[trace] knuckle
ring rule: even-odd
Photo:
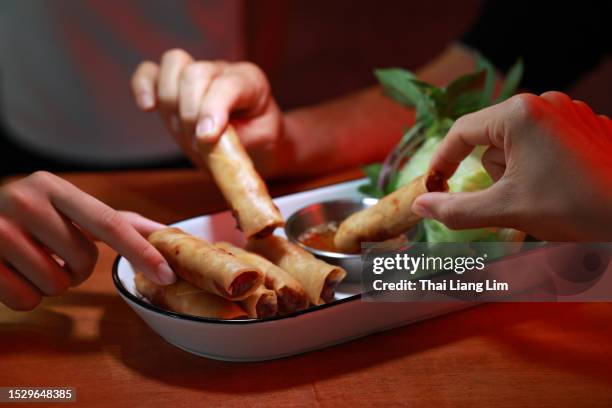
[[[7,212],[13,215],[24,212],[29,212],[36,209],[37,206],[32,197],[32,193],[27,189],[18,185],[9,185],[4,191],[2,195],[2,200],[6,208]]]
[[[514,112],[519,119],[526,120],[530,120],[536,117],[537,111],[541,103],[541,101],[539,97],[533,94],[527,93],[522,93],[512,97],[508,100],[512,107]]]
[[[131,82],[133,87],[140,87],[147,84],[150,79],[147,77],[154,76],[157,69],[157,64],[150,61],[141,62],[132,75]]]
[[[33,181],[42,185],[47,185],[51,184],[55,182],[57,178],[57,176],[53,175],[53,174],[46,171],[37,171],[30,176]]]
[[[552,90],[554,91],[546,91],[539,96],[545,99],[559,101],[571,101],[571,99],[565,94],[561,92]]]
[[[244,69],[252,78],[259,88],[260,93],[269,93],[270,89],[270,85],[267,76],[263,70],[257,65],[251,62],[242,62]]]
[[[465,128],[466,123],[468,122],[468,118],[466,117],[470,115],[471,114],[465,115],[464,115],[455,120],[455,121],[451,127],[452,132],[461,132],[461,130]]]
[[[240,76],[239,76],[235,74],[229,74],[219,77],[216,81],[216,86],[220,88],[233,88],[240,87],[241,85]]]
[[[106,208],[101,212],[100,217],[98,222],[101,229],[107,232],[115,235],[120,234],[125,230],[126,226],[126,222],[123,218],[120,213],[111,208]]]
[[[199,62],[192,63],[186,66],[181,75],[183,79],[187,82],[192,82],[202,78],[206,79],[212,77],[217,71],[217,67],[215,63],[206,61],[197,61]]]
[[[143,73],[147,72],[151,72],[157,69],[157,64],[151,61],[148,60],[141,62],[136,71],[137,72]]]
[[[256,64],[252,62],[248,61],[237,62],[236,67],[241,69],[250,74],[265,78],[265,75],[262,69]]]
[[[184,50],[180,48],[174,48],[164,52],[161,59],[163,63],[178,62],[189,60],[192,56]]]

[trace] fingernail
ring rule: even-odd
[[[173,132],[177,133],[181,131],[181,126],[179,117],[175,114],[172,114],[170,118],[170,127]]]
[[[154,103],[153,98],[151,94],[147,92],[144,92],[139,94],[138,99],[141,109],[148,109],[153,108]]]
[[[415,201],[412,206],[412,212],[419,216],[423,218],[432,218],[432,213],[429,208],[425,206],[419,201]]]
[[[157,275],[158,278],[162,284],[166,284],[168,285],[173,283],[176,282],[176,276],[170,267],[165,263],[162,263],[158,266]]]
[[[203,116],[198,122],[196,128],[196,136],[204,139],[208,138],[213,135],[214,131],[214,121],[212,117],[208,116]]]

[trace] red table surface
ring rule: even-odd
[[[323,407],[352,406],[429,406],[612,407],[612,303],[528,303],[488,304],[299,356],[258,363],[227,363],[196,357],[169,345],[144,324],[118,296],[112,283],[110,270],[116,253],[100,243],[100,259],[91,278],[82,285],[57,298],[47,299],[33,312],[17,313],[0,306],[0,386],[71,386],[77,389],[77,405],[92,407],[139,406],[243,406]],[[83,173],[62,176],[115,208],[132,210],[166,223],[223,209],[225,205],[218,192],[205,177],[192,170],[164,170],[147,172]],[[355,170],[312,180],[271,184],[271,193],[276,196],[359,177],[359,172]],[[35,406],[71,406],[66,404],[43,404]]]

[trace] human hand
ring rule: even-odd
[[[269,83],[264,73],[256,65],[246,62],[232,63],[224,61],[195,61],[186,51],[179,49],[173,49],[164,53],[159,64],[149,61],[142,62],[134,72],[131,83],[133,93],[138,107],[144,111],[158,110],[167,127],[188,157],[197,165],[204,167],[195,145],[195,138],[212,143],[217,140],[231,121],[243,143],[260,169],[265,173],[274,172],[275,155],[270,154],[282,131],[282,114],[271,94]],[[261,169],[262,165],[270,168]]]
[[[411,209],[420,216],[437,219],[452,229],[487,227],[512,227],[526,232],[540,239],[552,241],[583,240],[596,241],[612,241],[612,122],[607,116],[595,114],[584,102],[571,100],[567,95],[557,92],[546,92],[540,96],[525,94],[517,95],[502,103],[465,116],[456,121],[432,158],[430,169],[450,177],[464,158],[478,145],[489,146],[482,157],[482,164],[496,182],[491,187],[482,191],[465,193],[427,193],[416,199]]]
[[[0,188],[0,302],[15,310],[31,310],[39,304],[42,296],[56,296],[62,294],[71,286],[76,286],[89,277],[97,260],[98,251],[92,237],[102,240],[125,257],[138,269],[158,284],[170,284],[176,279],[172,271],[162,256],[143,236],[166,226],[149,220],[137,214],[116,211],[57,176],[44,172],[38,172]]]

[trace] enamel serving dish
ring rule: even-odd
[[[113,268],[113,280],[120,295],[135,312],[158,334],[168,342],[184,350],[197,355],[214,359],[236,361],[260,361],[294,355],[344,342],[371,334],[465,308],[468,304],[461,302],[448,302],[390,303],[361,301],[361,283],[346,283],[337,288],[335,301],[288,315],[260,320],[223,320],[182,315],[167,311],[150,304],[137,293],[134,286],[134,270],[126,258],[118,257]],[[285,196],[274,200],[285,218],[304,207],[314,203],[339,199],[362,199],[356,188],[364,180],[358,180]],[[230,211],[199,217],[173,224],[189,233],[213,241],[228,241],[242,246],[244,242],[239,231],[235,229],[235,222]],[[278,229],[276,234],[284,236],[282,229]]]

